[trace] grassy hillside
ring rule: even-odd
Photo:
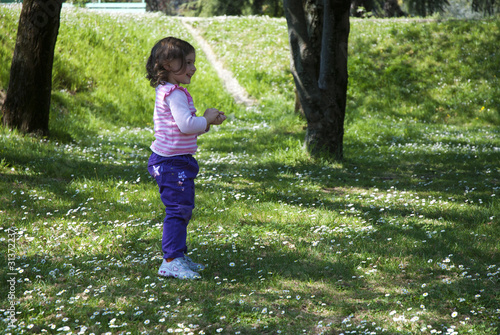
[[[159,39],[165,36],[173,35],[192,40],[177,22],[160,15],[149,15],[148,18],[136,19],[130,15],[117,16],[103,15],[95,15],[89,12],[64,10],[56,47],[53,75],[53,103],[51,117],[51,130],[56,133],[67,133],[66,137],[88,132],[100,127],[117,126],[142,126],[151,125],[151,101],[154,97],[154,91],[145,78],[145,64],[152,46]],[[0,38],[2,49],[1,54],[2,68],[0,86],[5,89],[8,84],[9,70],[17,29],[19,10],[5,10],[1,13],[5,16],[0,23],[3,34]],[[203,109],[206,103],[219,102],[230,105],[231,101],[228,95],[217,88],[218,80],[213,71],[204,64],[202,54],[201,58],[198,81],[192,88],[197,94],[213,97],[212,101],[200,101],[199,109]],[[216,81],[216,85],[201,85],[208,80]]]
[[[215,106],[228,113],[229,121],[200,138],[196,207],[189,229],[190,257],[208,265],[200,281],[188,282],[158,277],[163,208],[155,185],[145,170],[152,136],[153,91],[144,77],[144,64],[152,43],[170,33],[196,44],[177,19],[154,15],[112,15],[64,10],[57,44],[49,138],[33,138],[0,127],[0,248],[6,251],[0,259],[1,302],[0,330],[5,333],[184,334],[499,334],[499,200],[500,161],[498,20],[425,22],[389,20],[353,21],[350,43],[350,81],[345,140],[345,161],[337,164],[312,159],[302,149],[305,121],[293,112],[293,86],[289,68],[286,26],[284,20],[252,17],[199,20],[194,23],[259,104],[250,110],[234,104],[200,51],[197,55],[197,72],[189,88],[199,111]],[[0,89],[7,86],[19,8],[0,6]]]
[[[360,118],[395,119],[403,118],[423,122],[458,124],[499,125],[500,88],[499,81],[500,69],[497,42],[500,38],[500,24],[499,20],[479,21],[435,21],[421,22],[417,20],[360,20],[352,19],[349,43],[349,87],[348,122],[357,122]],[[204,37],[210,41],[219,54],[252,94],[273,100],[276,94],[283,94],[290,102],[293,89],[289,66],[287,31],[285,19],[253,18],[224,18],[199,21],[196,25],[205,32]],[[262,34],[261,26],[266,27],[268,33]],[[241,50],[246,54],[243,58]]]

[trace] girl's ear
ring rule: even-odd
[[[171,71],[171,69],[170,62],[166,61],[162,62],[164,63],[160,63],[160,66],[164,68],[167,71]]]

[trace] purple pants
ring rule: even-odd
[[[164,259],[183,257],[187,250],[186,240],[187,236],[187,226],[191,218],[194,206],[195,194],[194,180],[198,174],[199,168],[197,161],[190,155],[184,155],[169,157],[165,157],[152,153],[148,162],[148,171],[155,179],[158,185],[162,201],[165,206],[166,213],[163,226],[162,249]]]

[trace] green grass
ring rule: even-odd
[[[193,259],[209,264],[200,281],[190,282],[161,278],[155,274],[161,261],[160,245],[163,210],[155,185],[147,173],[154,93],[144,76],[144,62],[153,42],[170,33],[195,43],[176,19],[155,15],[118,16],[65,10],[57,43],[49,138],[28,137],[0,128],[0,246],[0,280],[2,284],[0,329],[6,333],[164,334],[168,332],[190,334],[466,334],[497,335],[499,326],[499,214],[500,147],[498,105],[498,20],[417,23],[397,20],[353,21],[350,43],[350,84],[344,148],[346,161],[336,164],[311,159],[302,148],[305,121],[293,113],[293,89],[288,64],[286,25],[284,20],[252,17],[200,20],[195,24],[259,104],[250,110],[234,104],[201,52],[197,53],[197,73],[189,89],[199,110],[214,106],[230,114],[225,124],[200,137],[196,211],[189,227],[188,241]],[[6,89],[20,7],[0,7],[0,88]],[[15,303],[17,321],[8,329],[8,308]],[[16,243],[9,243],[8,227],[15,229]]]
[[[362,20],[352,19],[349,46],[349,81],[347,122],[359,122],[360,118],[390,118],[463,125],[468,124],[490,125],[500,123],[499,111],[500,93],[497,41],[500,35],[500,22],[496,20],[470,21],[440,21],[420,22],[416,20]],[[286,21],[282,19],[252,18],[225,18],[199,21],[194,25],[204,30],[204,37],[212,43],[215,50],[251,94],[262,99],[274,101],[276,95],[280,95],[289,103],[293,102],[293,80],[289,70],[288,39]],[[270,33],[263,34],[259,26],[266,26]],[[238,51],[245,47],[245,57]]]

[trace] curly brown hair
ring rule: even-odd
[[[146,64],[146,69],[147,73],[146,78],[149,80],[152,87],[156,87],[167,82],[169,72],[167,69],[170,62],[176,59],[181,59],[181,66],[177,73],[180,73],[185,70],[186,65],[185,60],[187,55],[195,52],[194,47],[189,43],[183,40],[173,37],[166,37],[157,42],[152,49]]]

